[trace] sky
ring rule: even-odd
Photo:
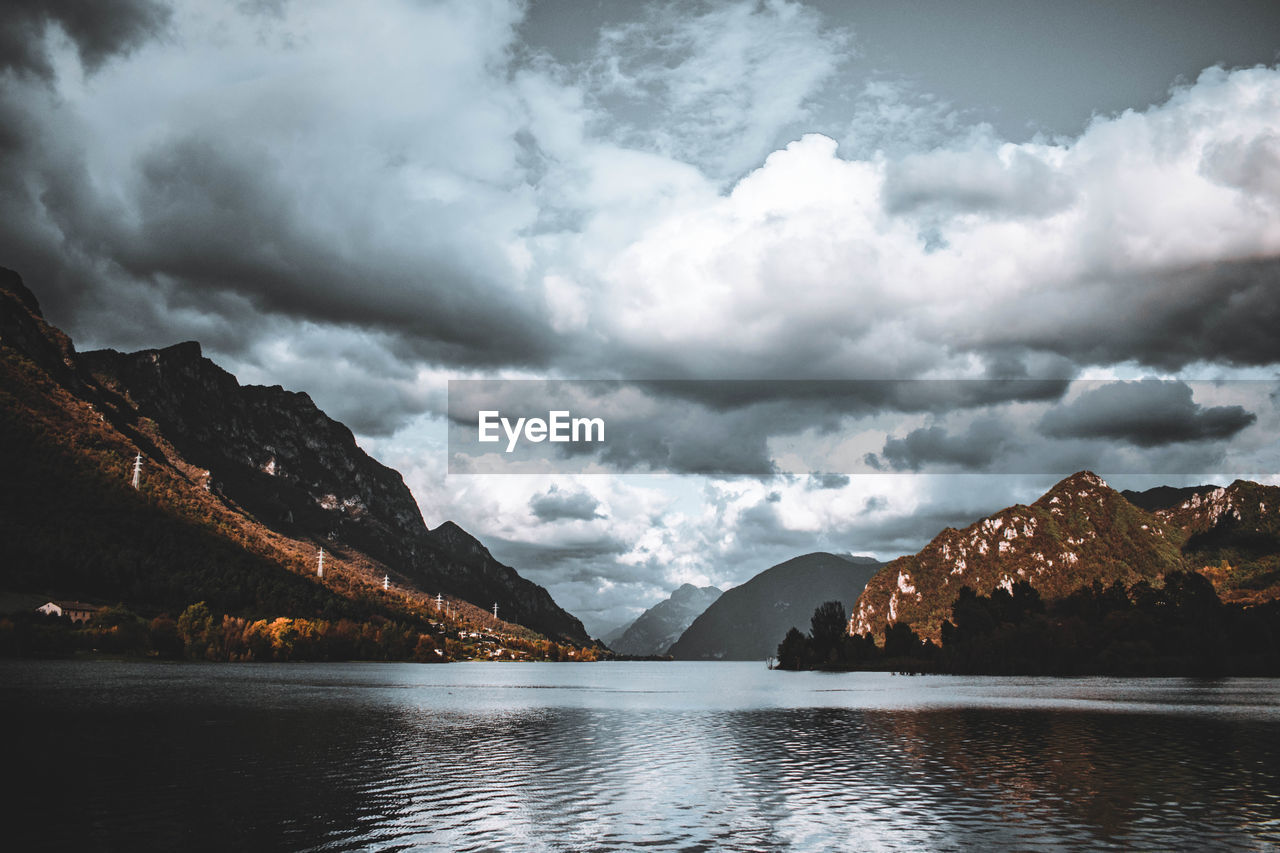
[[[941,529],[1040,495],[1060,477],[1090,467],[1121,487],[1274,477],[1280,408],[1280,9],[1272,2],[680,2],[448,0],[357,3],[16,0],[0,21],[0,264],[17,270],[80,348],[142,349],[193,339],[242,381],[306,391],[374,456],[403,473],[430,527],[452,518],[601,635],[689,582],[730,588],[775,563],[815,549],[889,557],[917,550]],[[609,447],[540,458],[502,458],[484,475],[450,467],[449,381],[506,379],[508,393],[537,409],[544,380],[615,380],[569,386],[578,407],[609,414]]]

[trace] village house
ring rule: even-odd
[[[51,615],[68,617],[72,622],[88,622],[100,608],[96,605],[76,601],[52,600],[36,609],[39,611]]]

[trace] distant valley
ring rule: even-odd
[[[722,595],[722,591],[715,587],[698,588],[690,584],[684,584],[673,592],[670,597],[647,610],[634,621],[611,636],[605,638],[606,643],[615,653],[631,656],[664,656],[679,639],[689,625]]]

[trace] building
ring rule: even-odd
[[[51,615],[68,617],[72,622],[88,622],[100,608],[96,605],[76,601],[56,600],[51,600],[36,610]]]

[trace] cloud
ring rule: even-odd
[[[819,12],[791,0],[768,0],[762,3],[660,3],[647,5],[640,20],[603,29],[591,66],[592,89],[605,107],[625,123],[612,132],[626,142],[697,164],[716,177],[735,177],[750,168],[779,141],[777,135],[808,115],[810,100],[833,76],[847,53],[851,36],[841,29],[826,27]]]
[[[1040,429],[1046,435],[1058,438],[1102,438],[1126,442],[1139,447],[1147,448],[1176,443],[1218,441],[1229,439],[1257,421],[1257,416],[1238,405],[1205,408],[1193,401],[1192,387],[1184,383],[1153,380],[1106,383],[1086,391],[1075,399],[1049,410],[1040,422]]]
[[[1280,317],[1280,288],[1274,287],[1280,244],[1269,187],[1268,151],[1280,110],[1280,71],[1258,67],[1230,72],[1212,69],[1149,110],[1096,119],[1079,139],[1013,145],[981,140],[897,159],[842,160],[832,139],[811,134],[772,154],[725,197],[667,218],[621,252],[604,273],[606,302],[629,310],[605,312],[627,356],[671,376],[694,365],[706,375],[872,376],[973,375],[974,364],[996,359],[1057,359],[1067,370],[1126,361],[1170,371],[1207,359],[1235,366],[1273,364],[1280,350],[1268,331]],[[1201,165],[1206,151],[1213,154],[1209,176]]]
[[[929,211],[941,214],[980,213],[994,216],[1031,217],[1046,216],[1066,208],[1073,201],[1073,190],[1065,177],[1036,154],[1017,145],[996,146],[988,141],[982,147],[966,150],[940,149],[921,154],[912,154],[891,162],[885,173],[882,199],[886,210],[893,215]]]
[[[162,3],[151,0],[75,0],[53,3],[36,0],[9,0],[0,27],[0,72],[7,70],[34,74],[47,80],[54,77],[54,58],[50,53],[47,40],[59,33],[70,41],[86,71],[96,71],[112,56],[126,54],[147,40],[163,32],[169,20],[170,12]]]
[[[908,81],[877,77],[864,85],[853,106],[853,118],[849,123],[848,132],[840,141],[841,148],[857,159],[872,160],[879,153],[897,157],[940,148],[967,134],[985,132],[984,126],[968,127],[961,113],[946,101],[927,92],[920,91]]]
[[[97,70],[89,109],[74,111],[36,85],[18,80],[6,91],[4,108],[24,116],[14,124],[18,156],[6,159],[4,210],[13,225],[0,239],[0,248],[53,291],[48,300],[55,316],[72,327],[103,324],[102,313],[120,314],[121,292],[145,299],[159,318],[181,305],[251,326],[260,314],[392,334],[416,360],[459,365],[545,364],[555,348],[543,305],[516,288],[527,260],[518,236],[536,217],[515,141],[525,111],[508,87],[492,84],[514,36],[517,8],[495,3],[384,6],[383,16],[351,17],[342,5],[290,5],[277,19],[179,6],[170,20],[180,39],[137,43],[128,58]],[[54,81],[63,88],[76,86],[69,71]],[[421,81],[448,79],[450,85],[423,87]]]
[[[828,490],[841,489],[849,485],[850,480],[849,475],[831,472],[822,472],[813,474],[809,478],[806,487],[811,490]]]
[[[1251,139],[1239,138],[1216,143],[1206,148],[1201,161],[1201,171],[1209,178],[1236,189],[1262,201],[1273,204],[1280,203],[1280,134],[1264,133]]]
[[[535,495],[530,498],[529,505],[531,511],[540,521],[547,522],[566,520],[577,520],[588,521],[605,517],[598,512],[601,503],[587,492],[571,493],[561,492],[554,483],[546,493]]]
[[[1012,439],[1008,425],[995,418],[985,417],[973,421],[964,433],[955,434],[938,425],[915,429],[902,438],[890,438],[886,440],[882,453],[887,469],[917,471],[935,464],[959,467],[966,470],[983,469],[1005,453]],[[879,470],[882,466],[879,459],[874,457],[867,462]]]

